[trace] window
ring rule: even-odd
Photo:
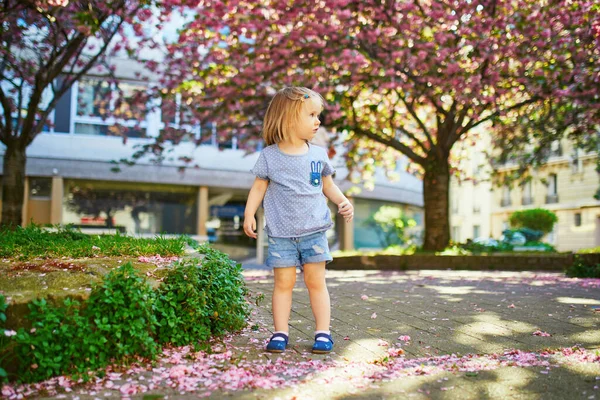
[[[111,106],[112,89],[110,83],[104,80],[91,78],[83,78],[78,83],[78,93],[76,107],[76,116],[95,117],[108,117]]]
[[[573,153],[571,157],[571,163],[572,173],[574,174],[583,172],[583,161],[581,157],[582,153],[582,152],[579,148],[575,148]]]
[[[460,241],[460,228],[459,226],[456,226],[452,227],[452,239],[454,242],[459,243]]]
[[[551,174],[549,177],[548,195],[556,195],[557,193],[557,176],[556,174]]]
[[[550,147],[550,156],[554,156],[559,157],[557,156],[562,156],[562,148],[561,144],[559,140],[554,140],[556,141],[551,142]]]
[[[197,188],[190,186],[147,184],[124,182],[65,180],[65,197],[63,205],[63,224],[73,224],[80,229],[90,232],[94,230],[113,229],[132,234],[147,234],[151,235],[163,233],[184,234],[192,234],[196,233],[197,209]]]
[[[452,190],[450,199],[451,205],[452,214],[458,214],[458,195],[457,191],[453,191]]]
[[[574,224],[577,228],[578,227],[582,225],[582,214],[580,213],[575,213],[574,216]]]
[[[480,237],[480,225],[473,225],[473,239],[476,239]]]
[[[42,199],[48,199],[51,197],[52,179],[50,178],[29,178],[29,198]]]
[[[555,174],[550,174],[548,180],[548,192],[546,198],[546,203],[550,204],[553,203],[558,203],[557,182],[557,175]]]
[[[522,200],[522,205],[529,205],[533,203],[532,192],[532,185],[531,181],[526,181],[522,186],[523,195]]]
[[[472,208],[473,214],[479,214],[481,211],[480,195],[481,189],[480,189],[476,187],[473,188],[472,199]]]
[[[502,190],[501,206],[503,207],[510,206],[511,204],[510,191],[510,187],[507,185],[505,185]]]
[[[132,138],[142,138],[148,136],[148,118],[152,118],[148,112],[147,107],[140,98],[146,92],[146,86],[136,83],[127,82],[111,83],[102,78],[85,77],[73,85],[75,104],[72,116],[72,127],[73,133],[77,134],[111,136],[123,133]]]
[[[178,138],[183,142],[195,142],[200,141],[200,144],[205,144],[216,145],[216,124],[210,122],[202,125],[197,117],[191,110],[193,100],[192,97],[187,97],[181,93],[175,93],[174,95],[163,99],[160,109],[161,115],[160,131],[168,137]],[[181,133],[183,131],[188,133]]]

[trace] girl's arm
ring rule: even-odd
[[[354,211],[352,204],[341,191],[334,182],[331,175],[323,177],[323,192],[328,199],[335,203],[338,207],[338,211],[344,218],[348,222],[352,220]]]
[[[256,228],[256,223],[255,214],[263,199],[267,189],[269,182],[268,180],[261,179],[257,177],[254,182],[249,193],[245,208],[243,229],[246,235],[253,238],[257,239]]]

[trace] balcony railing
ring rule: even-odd
[[[507,198],[509,199],[503,198],[500,203],[501,207],[506,207],[511,205],[511,199]]]
[[[523,197],[522,200],[522,205],[529,205],[533,204],[533,198],[531,197]]]
[[[546,195],[546,204],[551,204],[558,203],[559,201],[558,194],[554,194],[552,195]]]

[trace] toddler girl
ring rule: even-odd
[[[245,207],[244,231],[250,237],[257,238],[255,214],[262,201],[264,209],[269,246],[266,264],[274,269],[274,287],[272,299],[272,309],[274,321],[274,332],[265,350],[279,354],[285,350],[289,336],[288,322],[291,310],[293,288],[296,280],[296,267],[303,266],[305,282],[309,292],[311,306],[316,323],[315,342],[312,349],[313,353],[330,353],[334,343],[330,333],[330,299],[325,280],[325,264],[332,261],[325,232],[333,226],[327,199],[338,205],[338,211],[348,223],[353,217],[353,206],[332,180],[334,170],[324,149],[310,144],[320,126],[319,116],[323,109],[324,99],[317,93],[304,87],[287,87],[276,93],[269,105],[264,118],[263,137],[267,146],[262,151],[252,171],[256,176]]]

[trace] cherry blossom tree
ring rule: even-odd
[[[3,163],[2,198],[2,224],[14,227],[21,223],[21,212],[23,204],[26,155],[26,148],[49,123],[48,118],[61,96],[66,93],[73,83],[93,67],[105,66],[108,74],[113,67],[109,61],[110,56],[125,51],[131,58],[136,58],[146,42],[150,42],[151,38],[146,38],[143,24],[151,18],[158,3],[152,0],[0,0],[0,105],[0,140],[6,147]],[[170,6],[163,4],[166,8],[163,12],[168,15]],[[124,29],[129,29],[131,33],[124,34]]]
[[[497,144],[517,145],[530,135],[543,148],[548,137],[534,128],[524,129],[526,119],[545,124],[547,131],[558,135],[567,132],[582,139],[595,134],[598,121],[599,60],[598,47],[598,10],[593,1],[563,0],[457,0],[371,1],[325,0],[314,2],[294,2],[279,0],[245,1],[207,1],[187,5],[196,6],[197,17],[180,31],[180,39],[169,48],[168,71],[161,82],[163,97],[178,93],[191,99],[191,111],[198,120],[217,119],[226,132],[251,146],[259,136],[263,114],[269,99],[277,89],[287,85],[300,85],[315,88],[327,101],[323,124],[347,145],[345,156],[353,179],[370,178],[379,165],[392,170],[403,156],[410,160],[408,170],[422,177],[424,186],[425,218],[424,250],[442,250],[449,242],[448,190],[450,177],[457,170],[450,162],[451,150],[457,142],[478,140],[471,132],[490,123]],[[563,118],[553,118],[555,109],[566,110]]]

